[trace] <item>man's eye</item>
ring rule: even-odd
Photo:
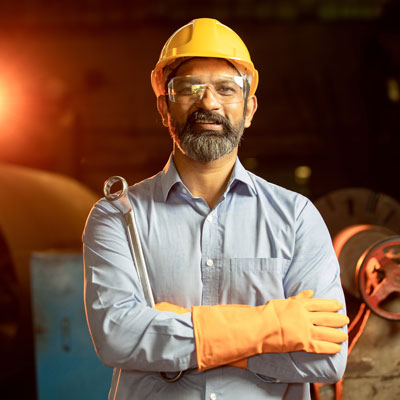
[[[219,85],[216,89],[219,94],[226,96],[230,96],[234,95],[238,93],[238,88],[232,85]]]
[[[183,85],[177,88],[176,90],[176,94],[179,95],[185,96],[186,95],[191,95],[192,93],[192,85],[188,84],[189,85]]]

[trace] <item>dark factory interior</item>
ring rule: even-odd
[[[166,39],[177,29],[195,18],[204,17],[215,18],[234,29],[247,45],[259,75],[258,110],[240,145],[239,158],[247,169],[271,182],[304,195],[314,202],[324,218],[333,239],[340,241],[339,233],[349,226],[369,224],[368,236],[349,248],[349,235],[340,246],[339,259],[350,320],[362,319],[363,300],[353,282],[355,265],[376,240],[390,240],[398,254],[400,235],[400,186],[398,182],[400,141],[400,0],[229,0],[193,2],[178,0],[129,1],[125,0],[23,0],[16,2],[0,0],[0,358],[0,398],[27,400],[98,399],[107,397],[110,370],[100,371],[83,316],[82,330],[76,329],[68,315],[53,323],[50,315],[61,315],[57,308],[82,307],[81,236],[90,207],[103,195],[103,182],[112,175],[122,176],[132,185],[161,171],[173,149],[171,139],[158,113],[149,77]],[[354,339],[357,344],[349,357],[343,388],[343,399],[400,399],[400,335],[398,297],[392,296],[396,305],[390,311],[372,310],[363,333]],[[84,335],[90,349],[90,361],[67,360],[68,373],[63,370],[62,357],[69,357]],[[79,280],[73,289],[58,290],[47,270],[57,270],[63,280]],[[313,399],[333,400],[335,388],[316,384]],[[92,393],[96,380],[105,381],[103,395],[82,395],[85,384]],[[82,376],[90,369],[89,383],[80,381],[76,394],[70,381],[77,381],[71,370]],[[68,266],[77,266],[77,275],[67,274]],[[72,290],[76,290],[73,300],[66,300]],[[398,272],[396,293],[400,295]]]

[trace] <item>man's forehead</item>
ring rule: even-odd
[[[239,75],[238,70],[227,60],[219,58],[201,58],[195,57],[184,61],[177,69],[176,76],[189,75],[213,75],[215,74],[222,75],[226,74],[231,75]]]

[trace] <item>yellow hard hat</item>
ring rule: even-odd
[[[154,69],[151,74],[151,81],[153,89],[157,97],[165,93],[165,82],[170,72],[179,65],[181,59],[195,57],[211,57],[227,59],[242,73],[246,75],[250,85],[249,95],[255,94],[258,83],[258,72],[255,68],[251,60],[249,52],[246,46],[239,36],[231,29],[214,19],[206,18],[199,18],[192,21],[175,32],[168,40],[165,44],[161,52],[160,57]]]

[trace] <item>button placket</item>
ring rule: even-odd
[[[218,238],[218,228],[216,210],[212,210],[209,214],[205,216],[202,229],[202,268],[202,305],[208,305],[217,304],[219,297],[219,283],[221,271],[220,261],[219,263],[220,255],[220,248]]]

